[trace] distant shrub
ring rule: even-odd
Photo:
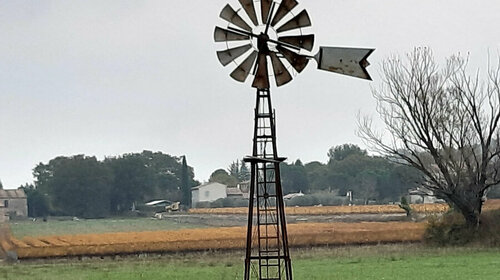
[[[222,207],[247,207],[249,202],[249,200],[248,199],[238,198],[222,198],[224,199],[219,199],[222,204]]]
[[[320,193],[306,194],[306,195],[295,197],[285,202],[286,206],[313,206],[318,205],[329,206],[333,206],[346,205],[348,202],[346,197],[338,196],[334,193],[322,192]]]
[[[197,202],[194,206],[193,204],[194,208],[210,208],[210,204],[212,203],[209,202]]]
[[[500,246],[500,210],[491,211],[483,212],[481,216],[481,222],[478,229],[471,228],[467,226],[465,220],[461,214],[454,211],[449,212],[440,217],[430,217],[428,226],[424,235],[424,239],[427,244],[443,246],[453,246],[458,245],[473,244],[489,246]]]
[[[405,210],[405,212],[408,218],[411,215],[412,211],[410,204],[409,205],[408,201],[404,195],[403,197],[402,195],[400,204],[398,204],[401,209]]]
[[[491,246],[500,246],[500,210],[494,210],[492,211],[488,211],[483,213],[481,217],[481,222],[479,230],[479,236],[481,243]]]
[[[198,208],[215,208],[236,207],[248,207],[248,199],[238,198],[221,198],[211,202],[200,202],[196,203],[195,207]]]
[[[284,203],[288,206],[310,206],[319,204],[318,200],[314,197],[311,195],[305,195],[303,196],[298,196],[293,198],[286,202]]]

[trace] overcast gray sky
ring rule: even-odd
[[[74,1],[12,1],[0,0],[0,179],[8,189],[33,180],[31,173],[37,163],[46,162],[57,156],[78,154],[95,155],[100,158],[145,150],[161,151],[176,156],[187,155],[188,164],[194,167],[196,179],[203,181],[217,168],[226,168],[230,162],[251,152],[252,123],[255,91],[249,84],[236,83],[228,76],[232,69],[220,66],[215,54],[218,47],[213,41],[214,25],[222,24],[217,15],[228,1],[235,9],[239,5],[237,0],[183,1]],[[392,54],[404,54],[416,46],[430,46],[439,59],[457,53],[470,53],[472,67],[485,67],[488,53],[496,55],[500,47],[499,0],[442,0],[301,0],[301,7],[307,9],[313,22],[312,32],[316,35],[315,46],[352,46],[377,48],[370,58],[373,83],[317,70],[313,62],[288,85],[272,90],[277,116],[278,149],[281,156],[308,162],[313,160],[326,161],[326,153],[331,146],[347,143],[363,145],[355,134],[357,112],[375,116],[375,104],[369,89],[379,81],[378,64]]]

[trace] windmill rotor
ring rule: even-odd
[[[228,66],[233,61],[237,66],[229,75],[238,82],[245,82],[250,75],[254,76],[252,86],[259,89],[270,88],[269,76],[273,76],[277,87],[287,84],[294,76],[303,71],[310,60],[316,60],[318,69],[370,80],[372,79],[365,68],[369,65],[367,58],[375,50],[358,48],[320,47],[317,53],[313,54],[315,36],[311,33],[307,34],[303,31],[313,25],[306,9],[298,10],[299,3],[295,0],[261,0],[257,2],[253,0],[238,0],[241,8],[235,9],[229,4],[224,7],[219,16],[228,24],[225,28],[216,26],[214,32],[214,41],[226,44],[224,49],[217,52],[217,56],[222,66]]]

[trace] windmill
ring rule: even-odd
[[[286,159],[278,156],[276,143],[275,116],[271,101],[269,76],[274,78],[277,87],[283,86],[292,80],[294,76],[303,71],[310,60],[316,60],[318,69],[371,80],[366,68],[369,64],[366,59],[375,50],[371,49],[328,47],[320,47],[318,52],[313,56],[314,34],[305,34],[305,30],[312,25],[307,11],[298,9],[298,2],[294,0],[238,0],[242,7],[236,10],[228,4],[221,10],[220,17],[228,24],[224,28],[215,26],[214,41],[224,46],[223,50],[217,51],[217,56],[223,67],[232,64],[236,66],[230,75],[235,80],[244,83],[250,75],[254,76],[251,84],[256,90],[256,104],[254,114],[254,131],[252,156],[245,157],[245,161],[251,163],[251,174],[244,279],[292,279],[292,270],[288,244],[287,231],[279,164]]]

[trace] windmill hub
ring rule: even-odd
[[[270,38],[269,37],[268,35],[264,33],[260,33],[257,37],[257,46],[259,53],[265,54],[269,54],[270,50],[269,49],[268,43]]]
[[[232,62],[236,63],[237,67],[230,74],[231,78],[244,83],[249,75],[254,75],[252,86],[258,89],[265,89],[270,87],[269,76],[273,76],[278,87],[288,83],[293,79],[294,75],[303,71],[310,60],[316,60],[318,64],[318,69],[370,80],[372,79],[365,68],[369,65],[367,59],[374,49],[330,47],[320,47],[318,53],[313,56],[314,35],[306,32],[312,24],[306,9],[300,12],[297,0],[262,0],[258,1],[250,0],[239,0],[242,9],[235,10],[228,3],[221,12],[219,16],[227,22],[227,28],[215,27],[214,41],[224,43],[226,49],[216,52],[222,65],[226,66]],[[271,65],[268,70],[269,61]]]

